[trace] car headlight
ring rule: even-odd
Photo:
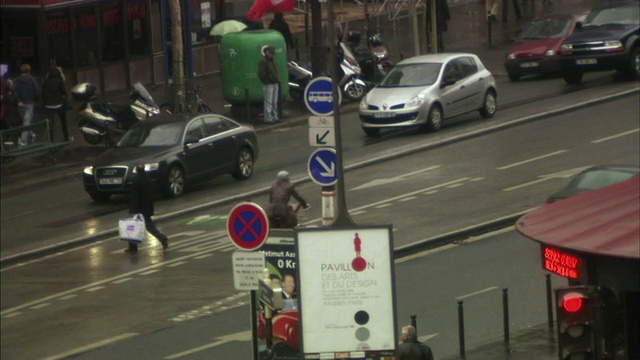
[[[407,108],[408,107],[415,107],[419,106],[423,104],[425,100],[425,96],[422,94],[420,94],[415,96],[406,103]]]
[[[622,47],[622,43],[618,40],[608,40],[604,42],[604,46],[608,48],[618,48]]]
[[[146,172],[153,171],[157,171],[159,167],[159,163],[146,163],[148,164],[144,164],[145,173]],[[134,165],[132,172],[135,173],[133,174],[137,173],[136,168]]]
[[[510,53],[509,55],[508,53],[507,59],[510,60],[514,60],[516,59],[516,55],[514,53]]]
[[[359,108],[361,110],[367,110],[368,108],[368,104],[365,97],[360,101]]]
[[[573,48],[572,44],[562,44],[561,47],[561,51],[572,51],[573,49]]]
[[[83,170],[83,173],[87,175],[93,175],[93,166],[85,166]]]
[[[555,50],[551,49],[550,49],[545,52],[545,56],[555,56],[556,54]]]

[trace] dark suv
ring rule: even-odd
[[[560,57],[562,65],[562,74],[565,81],[570,84],[580,83],[585,72],[609,70],[616,70],[631,79],[640,80],[640,3],[636,0],[632,1],[605,1],[606,5],[598,6],[592,10],[583,23],[579,23],[575,32],[570,37],[563,41],[560,51]]]

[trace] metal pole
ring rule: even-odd
[[[311,0],[311,12],[312,34],[312,38],[311,57],[313,77],[319,76],[323,73],[325,65],[325,56],[326,50],[322,43],[322,16],[320,4],[318,0]]]
[[[459,302],[458,300],[458,316],[459,338],[459,348],[460,358],[464,360],[465,358],[465,349],[464,326],[463,303],[464,302],[460,300]]]
[[[410,316],[411,320],[411,324],[414,328],[415,330],[416,328],[416,337],[417,335],[417,323],[416,321],[417,315],[412,315]]]
[[[487,17],[488,38],[488,44],[489,48],[492,48],[492,21],[490,17],[488,16]]]
[[[336,141],[336,160],[337,182],[337,215],[333,225],[336,226],[354,226],[355,224],[348,212],[346,203],[344,179],[341,136],[340,113],[340,106],[334,102],[334,125]],[[333,85],[333,99],[338,99],[338,75],[336,59],[336,37],[334,31],[334,16],[332,0],[327,0],[327,15],[329,22],[328,26],[329,46],[329,52],[331,77]]]
[[[551,283],[550,274],[545,274],[546,282],[546,294],[547,304],[548,326],[550,330],[554,327],[553,320],[553,310],[552,291],[552,287]]]
[[[503,312],[504,334],[504,339],[505,343],[508,343],[510,339],[509,328],[509,318],[508,297],[508,290],[509,289],[505,288],[501,291],[503,291]]]

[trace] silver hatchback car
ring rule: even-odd
[[[362,128],[367,135],[376,137],[381,129],[401,128],[419,126],[427,130],[436,131],[440,129],[444,119],[472,111],[478,110],[483,117],[491,118],[497,110],[497,93],[495,80],[476,55],[467,53],[443,53],[413,57],[398,63],[385,77],[381,82],[366,95],[360,103],[359,112]]]

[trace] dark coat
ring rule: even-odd
[[[295,47],[292,34],[289,26],[284,19],[281,13],[279,15],[277,14],[270,24],[268,28],[279,31],[283,36],[288,48],[292,49]]]
[[[263,84],[277,84],[279,81],[277,67],[274,60],[269,58],[265,54],[259,63],[258,76],[260,80]]]
[[[23,74],[23,75],[16,77],[14,81],[14,89],[17,100],[23,103],[28,104],[34,104],[38,99],[38,89],[39,87],[36,79],[32,75],[28,74]]]
[[[44,107],[49,106],[66,105],[66,100],[67,92],[65,84],[60,73],[56,67],[52,68],[47,77],[43,82],[42,97]]]
[[[416,340],[412,341],[406,341],[399,345],[398,350],[398,360],[434,360],[433,355],[431,349],[426,345]]]
[[[154,199],[153,182],[146,172],[136,173],[133,179],[129,207],[130,214],[135,214],[139,213],[148,216],[154,215]]]

